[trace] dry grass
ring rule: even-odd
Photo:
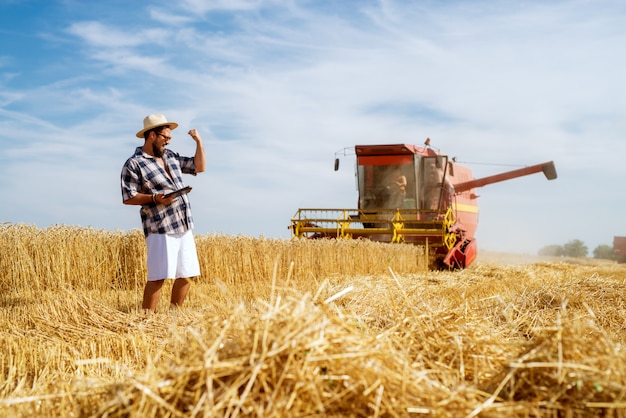
[[[194,284],[184,308],[171,311],[165,308],[167,288],[158,314],[145,317],[137,309],[145,278],[144,240],[140,232],[113,232],[61,226],[44,229],[21,225],[0,226],[0,345],[3,351],[0,369],[0,416],[169,416],[349,416],[528,417],[626,416],[626,266],[609,263],[534,260],[530,263],[500,262],[487,254],[468,270],[457,272],[425,272],[419,247],[350,241],[287,241],[245,237],[197,236],[203,274]]]

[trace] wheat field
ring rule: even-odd
[[[139,310],[145,277],[145,245],[141,231],[107,231],[59,225],[43,229],[27,225],[4,224],[0,226],[0,345],[3,349],[0,370],[0,416],[95,417],[377,416],[394,417],[626,417],[626,265],[588,260],[505,259],[480,255],[473,267],[463,271],[427,271],[423,247],[362,241],[309,240],[295,241],[237,236],[195,236],[203,275],[195,280],[183,308],[169,309],[169,287],[165,286],[156,315],[146,315]]]

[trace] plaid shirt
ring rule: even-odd
[[[162,158],[172,177],[167,174],[166,170],[159,165],[154,157],[142,151],[141,147],[138,147],[133,155],[127,160],[122,169],[121,176],[121,188],[123,201],[130,199],[139,193],[152,194],[156,193],[161,194],[177,190],[185,186],[182,179],[182,173],[196,175],[194,159],[189,157],[184,157],[172,151],[166,149]],[[184,194],[174,199],[170,205],[152,203],[141,206],[140,213],[145,236],[151,233],[158,234],[173,234],[182,233],[194,227],[188,195]]]

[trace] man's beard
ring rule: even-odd
[[[152,144],[153,151],[153,155],[158,158],[160,158],[163,156],[164,152],[164,148],[157,147],[156,144]]]

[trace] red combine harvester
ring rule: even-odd
[[[366,239],[382,242],[424,245],[432,265],[437,268],[451,268],[456,269],[468,267],[475,259],[477,252],[475,236],[478,222],[478,204],[475,189],[490,184],[541,172],[551,181],[557,177],[555,166],[552,161],[522,168],[474,180],[471,170],[430,147],[430,138],[423,147],[407,144],[379,145],[357,145],[354,149],[356,156],[356,174],[358,185],[358,209],[299,209],[291,220],[290,228],[294,238],[307,238]],[[335,171],[340,167],[338,157],[335,161]]]

